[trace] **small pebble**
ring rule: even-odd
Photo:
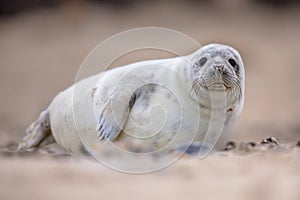
[[[246,144],[250,147],[254,147],[258,145],[254,142],[249,142]]]
[[[270,137],[263,139],[261,142],[261,144],[270,144],[279,145],[280,144],[279,140],[274,137]]]
[[[235,149],[237,146],[235,142],[231,141],[230,141],[226,143],[224,149],[222,150],[226,151],[229,151]]]

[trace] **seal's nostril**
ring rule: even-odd
[[[224,65],[219,64],[215,64],[217,65],[214,65],[215,70],[220,73],[222,73],[224,70]]]

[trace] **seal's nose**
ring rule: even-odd
[[[224,72],[224,65],[220,64],[215,64],[214,67],[216,71],[217,72],[221,74]]]

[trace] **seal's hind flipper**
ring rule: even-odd
[[[19,150],[23,150],[27,149],[41,145],[49,144],[49,142],[54,142],[51,131],[50,124],[49,114],[48,110],[44,110],[40,115],[38,119],[29,126],[26,130],[26,134],[25,136],[20,143],[18,147]]]

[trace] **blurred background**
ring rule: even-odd
[[[201,44],[213,43],[223,43],[233,46],[241,52],[246,68],[246,96],[244,110],[240,125],[233,136],[233,140],[250,140],[257,141],[266,136],[277,136],[281,141],[292,142],[300,139],[300,126],[299,122],[300,112],[300,95],[299,91],[300,83],[299,47],[300,35],[300,5],[298,0],[184,0],[154,0],[150,1],[128,0],[92,0],[88,1],[78,0],[0,0],[0,140],[1,145],[20,140],[27,125],[37,118],[40,112],[46,108],[56,94],[74,82],[76,73],[84,58],[96,45],[112,35],[133,28],[149,26],[163,27],[177,30],[188,35],[196,40]],[[117,64],[124,64],[137,60],[152,58],[160,58],[166,56],[156,52],[145,52],[134,56],[123,57]],[[188,53],[196,49],[191,49]]]

